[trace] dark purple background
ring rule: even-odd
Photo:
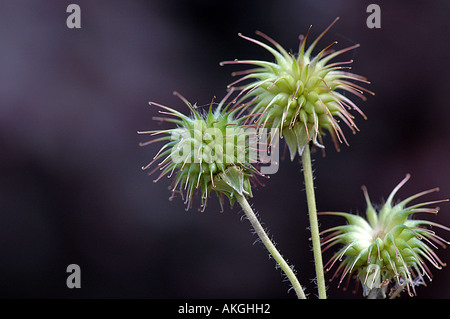
[[[168,179],[155,183],[141,169],[156,153],[160,145],[139,148],[138,143],[146,138],[135,133],[139,130],[157,129],[160,125],[152,120],[157,108],[147,106],[150,100],[187,112],[186,108],[171,92],[177,89],[193,103],[208,104],[213,95],[222,98],[235,66],[220,67],[218,62],[238,58],[273,59],[268,52],[236,36],[238,32],[254,37],[254,30],[261,30],[289,49],[297,49],[299,36],[312,24],[312,40],[339,15],[340,20],[320,43],[319,49],[338,39],[340,49],[360,42],[361,47],[340,59],[354,59],[353,71],[369,78],[376,95],[363,102],[353,98],[368,117],[367,122],[355,113],[360,132],[354,136],[344,128],[350,146],[337,153],[328,139],[326,159],[316,152],[314,163],[318,210],[363,212],[366,207],[360,186],[366,184],[373,201],[380,202],[408,172],[413,176],[396,198],[405,198],[420,191],[439,186],[442,192],[426,196],[423,201],[450,197],[449,161],[450,157],[449,56],[449,1],[371,1],[381,6],[382,29],[367,29],[366,24],[368,1],[297,1],[18,1],[2,0],[0,7],[0,297],[87,298],[296,298],[293,291],[286,293],[289,287],[261,244],[252,245],[256,239],[238,206],[221,214],[214,194],[206,212],[185,211],[181,200],[169,202]],[[300,164],[286,159],[264,188],[255,189],[251,201],[285,257],[294,264],[301,282],[311,296],[315,294],[313,257],[310,249],[307,210]],[[432,268],[435,278],[427,288],[417,288],[418,298],[450,298],[450,267],[439,271]],[[80,264],[82,289],[69,290],[66,286],[66,266],[72,263]],[[82,29],[66,28],[66,9],[69,3],[80,4]],[[434,221],[450,226],[450,205],[446,202],[437,216],[426,216]],[[333,298],[360,298],[336,288],[337,282],[331,282],[328,295]],[[337,218],[320,217],[321,230],[344,221]],[[444,261],[450,262],[449,250],[437,252]]]

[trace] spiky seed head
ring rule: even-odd
[[[450,244],[438,235],[428,227],[432,226],[450,231],[450,229],[444,226],[425,219],[410,219],[414,213],[437,213],[439,209],[424,207],[449,200],[438,200],[407,206],[414,199],[439,190],[437,187],[414,195],[394,205],[393,198],[398,190],[405,184],[410,177],[409,173],[393,190],[384,204],[378,212],[371,203],[366,187],[362,187],[367,204],[366,219],[360,216],[342,212],[326,212],[320,214],[325,214],[341,216],[347,219],[348,224],[331,228],[322,232],[322,234],[328,234],[322,240],[323,252],[338,243],[341,247],[333,256],[324,267],[328,273],[337,262],[341,262],[330,280],[340,276],[339,286],[347,275],[349,280],[354,274],[362,285],[364,296],[386,297],[386,290],[391,287],[390,296],[394,297],[406,288],[410,296],[416,295],[415,286],[425,283],[425,276],[431,281],[432,275],[426,261],[439,270],[445,265],[433,250],[438,245],[445,248],[445,244]]]
[[[360,45],[356,45],[337,51],[331,49],[335,42],[326,47],[314,56],[312,52],[319,41],[338,19],[338,18],[305,50],[305,46],[309,30],[305,37],[301,36],[300,41],[299,52],[295,55],[287,52],[280,44],[261,32],[256,32],[273,46],[239,34],[239,36],[268,50],[275,58],[275,62],[252,60],[221,61],[221,65],[230,64],[244,64],[257,66],[255,68],[233,73],[233,75],[244,75],[239,79],[228,86],[238,88],[249,97],[256,97],[249,107],[256,122],[261,126],[279,130],[280,136],[284,137],[290,150],[292,161],[297,152],[301,155],[305,146],[311,142],[318,147],[323,148],[322,136],[325,130],[329,132],[334,142],[336,149],[339,150],[339,143],[344,142],[349,145],[339,124],[341,120],[355,133],[358,129],[349,110],[354,109],[365,118],[363,113],[342,91],[350,92],[365,100],[364,92],[375,94],[353,82],[369,83],[365,77],[348,72],[349,66],[353,61],[329,63],[336,57]],[[241,82],[247,80],[251,82],[241,86],[236,86]]]
[[[243,107],[239,105],[225,104],[229,94],[213,110],[214,98],[207,112],[199,110],[178,93],[174,92],[189,107],[191,114],[188,116],[171,108],[154,102],[149,103],[161,108],[160,113],[171,116],[157,119],[168,122],[175,123],[177,127],[165,130],[145,131],[137,132],[141,134],[148,134],[157,137],[140,145],[142,146],[157,142],[165,143],[150,163],[141,169],[146,170],[159,161],[150,173],[160,170],[161,172],[155,182],[165,176],[170,177],[174,176],[172,184],[170,188],[172,192],[171,200],[177,192],[185,198],[186,210],[192,207],[192,200],[195,190],[200,191],[202,200],[201,208],[204,212],[209,194],[213,190],[217,193],[220,203],[223,209],[223,195],[227,195],[232,205],[235,200],[235,194],[252,196],[250,180],[259,171],[251,164],[256,162],[253,156],[252,147],[246,134],[247,126],[242,125],[242,119],[236,117],[236,113]]]

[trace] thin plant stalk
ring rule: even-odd
[[[236,194],[236,198],[240,204],[248,219],[259,237],[271,255],[286,275],[289,280],[299,299],[306,299],[306,297],[302,287],[299,282],[294,272],[289,265],[283,258],[275,246],[266,233],[245,197],[242,195]]]
[[[314,259],[315,265],[319,299],[326,299],[326,289],[324,275],[322,256],[320,239],[316,204],[314,188],[311,158],[310,145],[306,145],[302,154],[302,161],[304,178],[305,182],[307,201],[309,214],[311,234],[313,249]]]

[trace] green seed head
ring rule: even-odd
[[[331,135],[337,150],[339,150],[339,143],[347,142],[339,123],[342,120],[355,134],[358,129],[353,120],[355,118],[347,111],[353,109],[365,116],[355,104],[341,92],[346,91],[354,94],[365,100],[363,92],[374,94],[353,82],[370,83],[363,77],[346,71],[353,61],[330,63],[336,56],[360,46],[356,45],[336,51],[330,48],[338,42],[334,42],[313,56],[312,52],[319,41],[338,19],[338,17],[305,51],[305,45],[308,34],[300,37],[299,53],[295,55],[289,53],[279,44],[263,33],[256,32],[270,43],[273,47],[254,39],[239,34],[240,37],[259,45],[269,51],[275,58],[275,62],[252,60],[238,60],[221,62],[221,65],[228,64],[247,64],[257,66],[249,70],[232,73],[244,76],[229,85],[234,86],[242,81],[251,80],[248,84],[238,87],[248,96],[256,97],[250,105],[252,115],[260,126],[279,130],[280,136],[284,137],[290,150],[292,160],[297,152],[301,155],[305,146],[310,142],[323,149],[322,138],[325,129]]]
[[[203,211],[206,207],[207,199],[211,190],[216,191],[222,206],[223,203],[223,195],[227,195],[233,205],[236,194],[252,196],[250,180],[257,171],[252,165],[254,161],[246,133],[248,127],[241,124],[242,120],[234,115],[243,107],[238,105],[231,107],[231,103],[224,106],[226,100],[230,94],[221,101],[213,111],[213,101],[207,112],[201,112],[183,97],[175,92],[190,108],[191,115],[187,116],[171,108],[153,102],[149,103],[163,109],[159,113],[172,116],[168,118],[155,118],[164,121],[174,123],[178,126],[173,129],[137,132],[141,134],[150,134],[158,137],[150,141],[141,144],[142,146],[157,142],[166,142],[150,163],[142,168],[146,170],[155,163],[160,161],[149,175],[158,170],[162,171],[156,181],[166,175],[170,178],[174,175],[173,183],[170,187],[172,191],[171,200],[177,192],[186,198],[187,209],[192,208],[192,198],[197,189],[201,194],[202,202],[201,207]]]
[[[321,234],[330,234],[322,239],[323,252],[336,244],[342,245],[341,249],[333,256],[325,266],[325,270],[329,271],[337,262],[341,262],[331,279],[340,276],[339,286],[347,275],[349,279],[354,275],[362,283],[364,295],[375,294],[384,298],[388,287],[391,287],[390,296],[394,297],[406,288],[410,296],[416,295],[415,286],[425,283],[423,277],[427,277],[431,282],[431,273],[428,267],[427,263],[440,270],[445,265],[438,257],[433,250],[438,245],[444,247],[447,242],[426,226],[433,226],[450,231],[450,228],[441,225],[430,221],[409,218],[416,213],[437,213],[440,208],[430,208],[424,207],[449,200],[441,200],[421,203],[410,206],[405,206],[411,201],[426,194],[437,191],[437,188],[428,190],[412,196],[393,206],[392,200],[396,193],[406,182],[411,175],[407,175],[400,184],[395,187],[384,204],[378,212],[371,203],[366,188],[362,187],[367,202],[366,219],[360,216],[341,212],[327,212],[321,214],[337,215],[347,218],[348,224],[331,228]]]

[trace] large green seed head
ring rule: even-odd
[[[449,243],[425,226],[433,226],[450,231],[450,228],[441,225],[427,220],[411,219],[411,215],[417,213],[437,213],[439,208],[431,208],[423,207],[448,200],[431,201],[410,206],[405,206],[411,201],[421,196],[439,190],[436,188],[414,195],[393,206],[392,200],[396,193],[411,176],[407,175],[405,179],[392,191],[387,200],[378,212],[372,205],[365,187],[363,189],[367,204],[366,219],[361,216],[340,212],[321,213],[346,217],[348,224],[331,228],[321,233],[330,234],[322,239],[323,252],[338,243],[341,247],[333,256],[325,266],[325,270],[329,271],[337,262],[341,262],[337,268],[331,279],[339,277],[339,286],[347,275],[349,279],[355,274],[363,287],[364,296],[372,295],[384,297],[389,286],[391,287],[390,296],[395,298],[405,287],[410,296],[415,295],[415,286],[423,284],[425,277],[431,280],[431,273],[426,262],[439,269],[446,265],[438,257],[432,249],[438,245],[443,247]]]
[[[179,193],[186,198],[187,209],[192,206],[192,199],[195,191],[199,190],[202,197],[202,210],[205,209],[208,196],[211,190],[215,190],[222,205],[223,203],[222,194],[227,196],[233,205],[236,194],[252,196],[251,190],[250,179],[257,170],[251,164],[257,162],[253,155],[247,134],[247,127],[241,124],[242,120],[234,116],[242,107],[238,105],[231,108],[231,103],[224,106],[227,97],[219,103],[213,111],[213,101],[207,112],[201,112],[178,93],[175,93],[187,104],[192,114],[187,116],[171,108],[153,102],[149,104],[158,106],[164,110],[159,112],[170,116],[170,118],[157,118],[164,121],[175,123],[178,127],[166,130],[137,132],[141,134],[149,134],[159,137],[141,145],[164,141],[164,145],[149,164],[143,167],[144,171],[159,160],[157,167],[150,174],[158,170],[162,171],[155,182],[164,176],[174,177],[171,187],[173,195]]]
[[[301,155],[305,146],[310,142],[323,149],[322,138],[325,130],[329,132],[338,151],[340,142],[348,143],[338,122],[343,121],[355,134],[358,129],[353,120],[355,118],[347,111],[353,109],[365,116],[353,102],[341,92],[346,91],[352,93],[364,99],[363,92],[374,94],[353,82],[370,83],[363,77],[346,71],[352,61],[344,62],[328,63],[340,54],[360,46],[356,45],[335,52],[330,48],[334,42],[313,57],[312,52],[318,42],[338,19],[337,19],[305,50],[307,35],[301,38],[299,52],[295,55],[287,52],[282,46],[266,35],[260,32],[256,32],[270,43],[273,47],[254,39],[238,34],[243,38],[261,46],[274,55],[275,62],[252,60],[243,60],[225,61],[220,64],[249,64],[257,67],[245,71],[235,72],[234,75],[244,75],[240,79],[232,83],[230,87],[247,80],[251,82],[239,87],[245,95],[256,97],[249,107],[256,121],[260,126],[279,130],[281,136],[285,138],[291,153],[292,160],[297,152]]]

